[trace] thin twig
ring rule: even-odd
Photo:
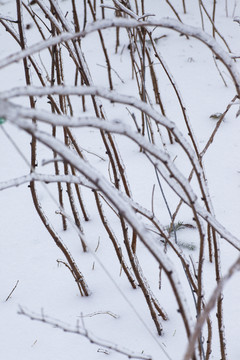
[[[7,302],[15,290],[19,282],[19,281],[18,279],[15,285],[10,293],[5,300],[5,302]]]

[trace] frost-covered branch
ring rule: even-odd
[[[146,21],[140,21],[131,19],[115,18],[114,19],[102,20],[89,24],[86,29],[77,33],[64,32],[57,36],[44,41],[42,41],[24,50],[11,55],[5,58],[0,61],[0,69],[7,66],[12,63],[19,61],[35,53],[60,43],[79,38],[83,38],[92,32],[109,28],[114,27],[132,28],[141,26],[161,27],[171,29],[178,32],[195,38],[199,40],[209,47],[211,50],[217,57],[227,68],[232,78],[239,96],[240,96],[240,76],[237,67],[232,58],[216,41],[214,38],[200,29],[192,26],[186,25],[176,20],[167,18],[150,20]]]
[[[121,354],[126,356],[131,359],[135,359],[150,360],[152,359],[150,355],[146,355],[129,350],[116,344],[114,344],[106,340],[101,339],[97,337],[90,331],[85,328],[87,327],[79,326],[79,321],[77,321],[76,326],[72,326],[64,323],[58,320],[53,319],[50,317],[45,315],[44,313],[38,314],[33,313],[21,307],[20,306],[18,313],[19,315],[23,315],[27,317],[31,320],[39,321],[40,322],[53,326],[53,327],[64,331],[64,332],[79,335],[84,337],[88,339],[91,343],[105,348]]]
[[[108,122],[94,118],[82,118],[77,119],[48,113],[48,112],[25,108],[11,104],[4,100],[0,101],[0,115],[14,122],[16,125],[21,127],[26,130],[31,128],[31,133],[35,133],[37,128],[32,128],[24,122],[17,120],[20,117],[35,118],[56,125],[67,126],[92,126],[100,129],[125,135],[130,138],[149,153],[161,161],[164,166],[160,166],[157,161],[154,162],[157,168],[169,185],[185,203],[194,208],[198,214],[210,224],[211,224],[216,231],[236,248],[240,250],[240,241],[223,227],[212,214],[200,206],[197,201],[197,197],[188,181],[176,167],[169,156],[154,145],[149,143],[145,138],[137,133],[135,133],[127,126],[118,121],[116,122]],[[130,104],[141,105],[150,114],[156,118],[164,119],[162,122],[167,123],[170,121],[162,117],[154,110],[149,106],[140,101],[137,104],[137,99],[133,98],[135,100],[129,100]],[[183,142],[187,142],[182,135],[177,129],[174,123],[170,122],[173,130]],[[110,98],[119,100],[119,97],[113,92],[108,92],[113,96]],[[99,88],[88,87],[92,90],[96,93]],[[197,167],[200,172],[199,164],[195,161]],[[125,96],[121,101],[127,101]],[[190,145],[186,145],[191,152]]]
[[[72,183],[82,185],[91,189],[97,189],[93,185],[86,181],[82,176],[66,175],[52,175],[40,174],[33,172],[32,173],[24,176],[13,179],[8,180],[6,181],[0,182],[0,191],[13,187],[17,187],[23,184],[33,181],[43,182],[47,184],[50,183],[55,183],[59,182],[64,183]]]
[[[34,94],[38,96],[58,94],[65,95],[93,95],[102,97],[114,102],[132,106],[143,112],[159,124],[167,128],[168,131],[171,132],[174,137],[179,143],[186,153],[189,159],[192,164],[196,174],[202,194],[202,198],[206,198],[208,195],[208,191],[206,187],[202,169],[196,156],[196,155],[191,146],[179,130],[174,122],[169,120],[160,114],[148,104],[132,96],[128,96],[120,94],[114,91],[110,91],[104,88],[91,86],[83,87],[61,87],[55,87],[41,88],[31,87],[14,89],[4,96],[4,94],[0,95],[5,99],[7,95],[11,96],[22,95],[30,95]],[[26,109],[26,110],[19,108],[19,115],[26,117],[33,117],[37,114],[31,109]],[[9,113],[10,109],[8,108],[7,112]],[[41,115],[39,111],[39,120]],[[28,113],[24,113],[25,110]]]
[[[175,269],[173,265],[161,248],[156,245],[148,231],[142,222],[140,221],[132,207],[126,202],[117,189],[110,184],[102,175],[87,162],[80,158],[61,142],[47,133],[37,130],[36,127],[28,122],[19,119],[11,120],[17,126],[34,136],[38,140],[54,151],[75,168],[97,187],[115,207],[119,213],[132,227],[137,234],[139,238],[161,266],[164,270],[170,282],[179,307],[179,311],[182,316],[187,334],[187,336],[190,336],[191,330],[191,322],[189,316],[189,312],[186,298],[183,291]]]

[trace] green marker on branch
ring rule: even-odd
[[[0,118],[0,125],[4,124],[5,122],[7,120],[1,117]]]

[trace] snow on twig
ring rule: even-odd
[[[64,332],[79,335],[84,337],[88,339],[92,343],[96,345],[101,346],[105,348],[121,354],[127,356],[128,358],[135,359],[150,360],[153,358],[149,355],[146,355],[129,350],[116,344],[110,342],[106,340],[101,339],[95,336],[91,331],[87,330],[85,326],[79,327],[79,321],[77,321],[76,326],[72,326],[64,323],[58,320],[52,319],[51,317],[47,316],[42,312],[41,314],[37,314],[30,312],[22,307],[20,307],[18,313],[19,315],[23,315],[27,317],[32,320],[38,321],[52,326],[59,329],[63,330]]]
[[[47,183],[52,183],[61,182],[78,184],[84,186],[85,186],[91,189],[96,189],[93,185],[86,181],[83,177],[71,175],[52,175],[40,174],[33,172],[32,173],[24,176],[12,179],[11,179],[7,181],[0,182],[0,191],[4,190],[8,188],[15,187],[19,186],[23,184],[28,183],[32,181],[37,181]]]
[[[107,99],[113,102],[125,104],[130,105],[143,112],[150,117],[160,124],[167,128],[173,135],[176,140],[182,146],[194,168],[199,184],[200,188],[202,191],[202,197],[206,199],[208,192],[205,182],[202,169],[197,158],[195,153],[188,142],[182,134],[178,129],[174,122],[169,120],[165,117],[160,114],[149,105],[146,103],[132,96],[126,96],[118,93],[114,91],[110,91],[104,88],[91,86],[83,87],[63,87],[59,87],[41,88],[31,87],[27,88],[15,89],[9,92],[5,95],[4,94],[0,95],[6,98],[6,96],[16,96],[17,94],[26,95],[34,94],[39,96],[44,95],[50,94],[73,95],[96,95]],[[190,197],[192,202],[194,202],[193,198]],[[21,112],[21,116],[24,116],[23,112]],[[30,110],[26,110],[27,112],[32,111]],[[70,127],[70,121],[68,125]]]
[[[198,319],[195,326],[194,330],[189,341],[187,349],[184,356],[184,360],[190,360],[194,351],[194,347],[197,339],[206,320],[209,315],[209,314],[216,304],[217,301],[219,296],[220,296],[224,286],[225,286],[229,279],[233,276],[235,272],[240,270],[240,257],[238,257],[238,258],[234,263],[229,269],[227,273],[220,281],[212,293],[209,300],[205,306],[205,307],[202,313]]]
[[[191,328],[191,321],[189,317],[189,312],[186,298],[183,291],[175,269],[172,263],[159,247],[156,246],[152,237],[142,222],[138,218],[135,212],[128,202],[126,202],[117,189],[112,186],[100,173],[84,160],[80,158],[61,142],[50,135],[44,132],[37,130],[35,126],[25,121],[17,119],[13,120],[13,117],[10,121],[22,129],[35,136],[35,138],[56,152],[70,164],[73,166],[98,188],[105,196],[118,210],[119,214],[121,214],[137,233],[140,239],[164,270],[169,279],[179,307],[179,310],[182,316],[188,336]]]
[[[141,146],[145,147],[145,149],[164,163],[175,177],[169,177],[169,173],[165,171],[163,167],[158,167],[162,175],[174,191],[182,198],[184,202],[195,207],[197,213],[213,226],[217,232],[237,249],[240,249],[240,240],[227,231],[216,219],[213,215],[203,208],[197,202],[197,197],[194,193],[188,181],[177,169],[170,159],[167,154],[157,149],[138,134],[133,132],[127,127],[121,123],[112,123],[100,120],[96,118],[84,118],[76,119],[53,114],[33,109],[24,108],[13,104],[9,105],[7,101],[2,100],[0,103],[0,115],[13,120],[18,116],[31,118],[35,117],[41,120],[57,125],[66,125],[71,126],[71,121],[73,126],[91,126],[92,121],[92,126],[122,134],[129,137]],[[173,133],[179,140],[180,145],[182,145],[188,154],[190,159],[196,167],[198,174],[201,174],[201,168],[191,147],[176,126],[174,122],[170,121],[161,115],[147,104],[135,98],[119,94],[113,91],[108,91],[102,87],[66,87],[36,88],[32,87],[15,89],[12,93],[15,97],[16,94],[27,95],[43,95],[60,93],[63,94],[75,94],[79,95],[88,94],[101,96],[113,101],[131,105],[143,111],[162,125],[172,130]],[[183,193],[187,191],[188,197]],[[179,183],[182,188],[179,187]]]
[[[168,28],[178,32],[195,38],[199,40],[209,47],[217,57],[227,68],[232,78],[239,96],[240,96],[240,75],[236,65],[230,55],[218,44],[214,38],[199,28],[184,24],[177,20],[166,18],[155,20],[141,21],[133,19],[113,18],[115,19],[109,19],[96,21],[88,25],[86,29],[77,33],[67,32],[38,43],[22,51],[20,51],[5,58],[0,61],[0,69],[6,67],[12,63],[17,62],[35,53],[60,43],[79,38],[82,38],[95,31],[101,30],[113,27],[119,27],[132,28],[141,26],[158,27]]]

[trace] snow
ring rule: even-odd
[[[202,28],[198,2],[186,1],[187,14],[183,13],[182,1],[171,0],[183,23],[177,20],[167,2],[145,1],[145,16],[135,14],[135,1],[130,1],[133,10],[127,10],[120,1],[104,1],[106,19],[101,19],[101,1],[97,0],[97,21],[93,22],[89,8],[86,28],[75,34],[70,0],[53,1],[66,28],[61,34],[51,37],[42,22],[41,27],[46,36],[44,42],[31,17],[23,7],[23,16],[28,47],[23,51],[3,25],[8,24],[18,33],[18,25],[7,20],[17,18],[16,1],[0,0],[0,75],[0,117],[7,120],[0,127],[0,222],[1,234],[0,257],[0,340],[0,357],[7,360],[68,359],[119,360],[127,356],[135,358],[184,360],[188,343],[187,334],[192,332],[196,325],[196,312],[192,292],[182,263],[188,264],[195,286],[201,285],[200,278],[193,275],[199,268],[199,254],[204,250],[201,294],[206,305],[217,287],[214,261],[209,261],[206,220],[220,236],[217,240],[220,273],[224,276],[239,257],[240,243],[240,188],[239,141],[240,129],[237,100],[230,106],[211,144],[204,155],[202,169],[193,144],[193,138],[200,155],[219,120],[211,118],[211,114],[222,114],[236,94],[240,94],[239,40],[240,28],[237,20],[240,10],[240,5],[231,1],[219,0],[216,6],[216,27],[231,48],[231,54],[218,34],[213,40],[211,23],[204,14],[204,32]],[[147,46],[154,63],[161,99],[166,112],[164,116],[155,100],[148,63],[146,69],[147,104],[140,100],[136,80],[132,75],[128,35],[123,28],[135,28],[140,25],[151,31],[158,51],[183,102],[193,135],[190,137],[176,95],[149,42]],[[230,279],[223,284],[223,313],[227,360],[239,360],[240,297],[238,265]],[[66,264],[67,260],[44,227],[34,207],[29,184],[34,178],[38,197],[48,222],[69,252],[84,278],[90,291],[90,296],[81,296],[74,278]],[[98,129],[106,135],[111,132],[127,177],[131,198],[127,195],[122,180],[119,191],[114,185],[114,175]],[[47,47],[66,42],[70,45],[71,57],[62,45],[64,84],[51,86],[47,79],[51,76],[51,59]],[[90,220],[85,222],[80,206],[76,205],[82,228],[76,227],[64,182],[81,184],[81,192]],[[148,295],[157,301],[167,315],[167,322],[157,315],[163,333],[159,336],[147,305],[146,298],[134,276],[133,263],[138,270]],[[101,220],[94,197],[97,188],[105,218],[138,289],[132,288]],[[161,185],[173,215],[181,198],[184,202],[175,220],[177,244],[172,233],[170,240],[173,245],[164,246],[171,221],[156,176],[159,170]],[[70,95],[74,116],[52,114],[46,95],[59,104],[59,95]],[[34,57],[46,86],[42,87],[31,63],[32,85],[26,88],[22,59],[30,55]],[[221,359],[216,312],[216,303],[210,313],[213,329],[212,350],[209,359]],[[147,130],[144,137],[139,133],[133,120],[141,127],[141,110],[151,119],[155,144],[150,143]],[[73,150],[73,145],[67,148],[63,142],[61,126],[70,126],[84,159]],[[124,243],[124,229],[131,240],[133,228],[138,235],[136,256],[130,261]],[[75,67],[73,59],[80,59],[90,86],[73,86],[75,78]],[[99,39],[98,30],[102,32],[112,68],[113,91],[109,90],[106,62]],[[30,147],[31,133],[38,139],[36,172],[28,173],[31,167]],[[56,181],[62,181],[64,209],[59,205]],[[54,163],[51,149],[56,151],[60,172],[58,176],[54,175]],[[64,160],[75,167],[76,174],[64,174]],[[118,6],[131,16],[114,18],[114,10]],[[49,25],[37,3],[31,8]],[[116,28],[120,29],[120,46],[115,54]],[[205,323],[202,334],[203,346],[206,350],[207,330]],[[28,94],[36,100],[36,110],[29,107]],[[81,27],[83,23],[83,0],[78,9]],[[67,231],[62,228],[61,213],[67,218]],[[97,118],[92,106],[91,96],[96,96]],[[176,142],[170,144],[166,129],[171,131]],[[52,137],[51,125],[57,125],[57,138]],[[213,0],[204,4],[211,16]],[[86,112],[82,111],[81,98],[85,94]],[[87,242],[87,252],[83,251],[80,238]],[[226,87],[213,60],[213,55],[225,81]],[[187,180],[193,166],[195,171],[191,182]],[[50,3],[41,1],[42,9],[47,9]],[[62,29],[61,24],[51,15],[58,29]],[[196,345],[196,359],[205,359],[199,353]],[[37,126],[30,121],[33,117],[38,120]],[[125,222],[123,229],[120,221],[123,217]],[[159,264],[162,268],[160,284]],[[76,41],[81,37],[81,48]],[[210,207],[206,208],[205,196]]]

